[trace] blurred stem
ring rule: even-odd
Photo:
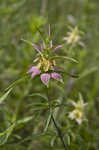
[[[59,137],[61,141],[64,148],[64,150],[67,150],[67,148],[64,142],[63,136],[61,131],[56,122],[53,115],[52,110],[50,103],[49,94],[49,88],[47,88],[47,94],[48,98],[49,108],[51,114],[51,118],[56,129]]]
[[[42,0],[41,3],[41,11],[42,15],[45,14],[47,4],[47,0]]]

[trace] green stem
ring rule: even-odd
[[[51,117],[51,118],[58,133],[60,139],[63,145],[64,149],[65,150],[67,150],[67,148],[64,142],[64,141],[61,130],[60,129],[57,125],[55,120],[52,114]]]
[[[48,87],[47,89],[48,101],[49,105],[49,109],[51,114],[51,118],[56,129],[59,137],[61,141],[64,148],[64,150],[67,150],[67,146],[65,145],[64,140],[62,134],[62,133],[56,122],[54,118],[50,104],[49,94],[48,91]]]

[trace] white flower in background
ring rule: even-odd
[[[84,118],[84,108],[87,104],[88,103],[84,103],[83,100],[78,101],[77,103],[73,101],[72,100],[72,105],[76,108],[71,112],[69,113],[69,117],[71,120],[75,120],[78,124],[80,124],[84,121],[82,120],[86,120]]]
[[[65,38],[64,36],[64,40],[68,43],[66,44],[72,44],[74,46],[78,44],[82,46],[84,46],[84,44],[80,41],[81,39],[81,35],[80,35],[82,32],[78,30],[78,27],[76,27],[73,29],[72,27],[68,27],[70,28],[70,32],[67,32],[67,36]]]

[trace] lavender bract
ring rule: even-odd
[[[48,85],[50,78],[51,77],[50,74],[46,73],[43,74],[42,73],[40,77],[42,82],[46,85]]]
[[[34,66],[30,68],[27,73],[32,73],[32,78],[37,75],[40,74],[40,70],[35,66]]]
[[[41,49],[38,45],[34,44],[32,44],[33,47],[40,53],[41,53]]]
[[[56,80],[60,80],[58,81],[62,80],[62,78],[60,74],[55,72],[52,72],[51,75],[52,78]]]

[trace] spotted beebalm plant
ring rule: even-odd
[[[54,117],[54,111],[56,107],[65,106],[61,100],[60,98],[61,103],[59,105],[58,100],[59,99],[52,100],[54,99],[50,99],[49,91],[49,82],[51,78],[52,78],[58,81],[63,82],[61,74],[66,73],[66,74],[71,76],[72,77],[78,77],[75,75],[73,75],[64,71],[64,70],[57,65],[56,58],[62,59],[66,59],[70,60],[74,62],[78,62],[74,59],[66,56],[59,56],[57,55],[57,51],[62,48],[63,44],[55,46],[54,46],[50,36],[50,29],[49,31],[49,36],[45,39],[43,39],[41,46],[39,46],[34,43],[29,42],[25,40],[24,41],[28,43],[33,46],[33,47],[37,52],[37,57],[34,61],[34,63],[37,65],[33,65],[27,72],[27,74],[31,74],[32,79],[33,78],[38,75],[40,78],[43,84],[47,86],[46,89],[46,95],[43,95],[39,93],[34,93],[30,96],[39,96],[42,98],[46,99],[46,101],[44,105],[41,104],[43,103],[35,103],[34,102],[33,107],[37,106],[35,107],[40,106],[36,109],[40,110],[44,107],[41,106],[44,106],[48,115],[47,116],[46,124],[43,135],[45,134],[52,119],[52,121],[56,129],[58,135],[56,135],[56,132],[52,132],[55,133],[55,138],[58,137],[59,137],[64,148],[64,150],[68,150],[68,147],[66,143],[65,145],[64,137]],[[80,101],[78,103],[72,102],[73,107],[74,105],[74,110],[68,114],[69,119],[74,120],[79,124],[81,124],[84,119],[83,115],[84,113],[84,106],[87,104],[82,101],[82,97]],[[2,133],[1,134],[1,140],[3,137],[2,143],[0,140],[0,145],[3,145],[7,140],[9,136],[12,132],[15,127],[21,123],[25,123],[35,118],[32,116],[27,117],[17,121],[16,118],[16,110],[13,118],[12,116],[11,123],[11,125],[7,130]],[[27,78],[26,74],[25,77],[16,81],[10,85],[7,89],[8,91],[0,98],[0,102],[2,103],[11,91],[14,86],[19,83],[25,81]],[[80,38],[78,35],[75,39],[75,34],[73,37],[74,31],[71,35],[70,33],[69,36],[70,40],[67,41],[67,43],[71,43],[73,40],[75,44]],[[65,95],[63,96],[62,94],[62,100],[64,100]],[[19,101],[18,106],[21,104]],[[74,29],[76,30],[75,32],[79,30]],[[67,40],[67,39],[68,38],[64,39]]]
[[[38,58],[37,58],[33,61],[38,63],[37,64],[36,66],[32,66],[28,71],[27,73],[31,73],[32,74],[31,77],[34,78],[35,76],[40,75],[40,76],[42,83],[48,86],[48,84],[51,78],[52,78],[61,82],[62,82],[62,78],[61,74],[58,73],[56,67],[56,62],[54,58],[53,60],[53,56],[55,56],[57,51],[63,46],[61,45],[59,45],[55,47],[54,48],[53,43],[51,39],[49,42],[49,46],[48,48],[46,42],[42,41],[44,42],[40,45],[42,46],[40,47],[37,45],[33,43],[32,45],[38,53]]]
[[[62,59],[66,59],[70,60],[74,62],[78,62],[74,59],[66,56],[59,56],[57,55],[57,51],[62,48],[63,44],[55,46],[54,47],[53,42],[50,37],[50,28],[49,31],[49,36],[44,40],[43,41],[41,45],[41,46],[36,45],[38,44],[27,42],[30,43],[37,52],[37,57],[38,58],[34,59],[34,63],[36,63],[36,65],[33,65],[27,72],[27,74],[31,74],[32,79],[33,78],[38,75],[39,75],[41,80],[43,84],[47,86],[47,94],[46,92],[48,104],[49,106],[50,118],[53,122],[58,134],[61,141],[63,145],[64,149],[65,150],[67,150],[66,146],[64,142],[64,139],[63,139],[61,131],[57,125],[57,124],[54,118],[53,113],[54,109],[52,107],[51,109],[51,104],[48,92],[49,86],[49,82],[51,78],[52,80],[52,78],[58,81],[63,83],[63,81],[61,73],[66,73],[63,69],[58,66],[57,65],[56,58]],[[49,118],[48,117],[47,127],[50,122]],[[75,77],[75,75],[72,75],[68,73],[67,74],[73,77]]]

